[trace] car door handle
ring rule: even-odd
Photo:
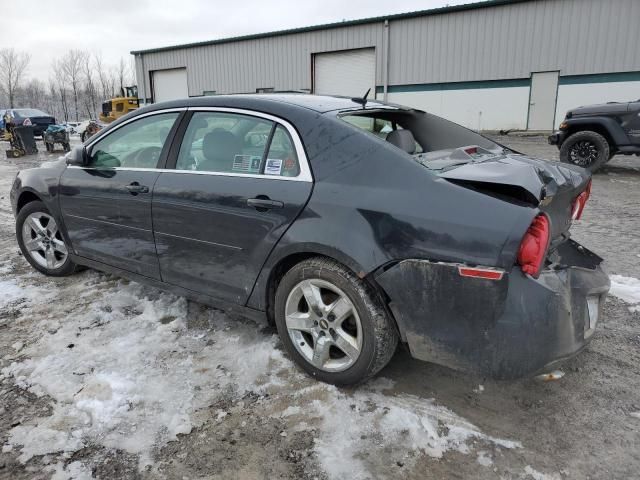
[[[133,195],[136,195],[140,193],[149,193],[149,187],[147,186],[141,185],[137,182],[134,182],[124,187]]]
[[[247,199],[247,205],[255,208],[260,211],[265,211],[269,209],[280,208],[284,208],[284,203],[280,201],[272,200],[267,197],[261,197]]]

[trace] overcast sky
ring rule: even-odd
[[[68,0],[14,1],[2,0],[0,14],[2,21],[0,47],[12,47],[29,52],[32,57],[28,75],[46,80],[49,76],[51,61],[71,48],[100,52],[107,63],[115,63],[123,56],[128,60],[130,51],[148,48],[215,39],[348,20],[469,3],[469,0],[398,0],[392,1],[360,0],[276,0],[272,1],[244,0],[209,1],[205,0]]]

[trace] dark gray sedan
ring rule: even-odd
[[[572,221],[581,216],[590,193],[590,174],[581,168],[531,158],[511,151],[471,131],[423,111],[372,101],[365,103],[345,98],[276,94],[205,97],[152,105],[123,117],[60,160],[18,173],[11,194],[19,246],[32,267],[49,276],[69,275],[81,265],[115,273],[211,304],[275,322],[287,352],[303,369],[320,380],[342,385],[360,382],[384,368],[400,342],[407,345],[413,357],[502,379],[531,375],[581,350],[593,335],[610,284],[599,257],[569,238]]]

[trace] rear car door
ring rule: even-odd
[[[86,166],[68,166],[60,180],[60,200],[63,219],[75,253],[80,256],[159,280],[160,276],[152,229],[151,206],[151,191],[161,171],[157,168],[163,165],[168,151],[168,139],[175,131],[180,111],[164,111],[134,118],[98,139],[87,147],[88,162]]]
[[[225,301],[241,304],[246,302],[262,266],[273,247],[307,202],[312,190],[311,174],[302,144],[293,126],[282,120],[263,113],[233,109],[210,108],[190,113],[191,117],[183,126],[184,132],[182,143],[172,148],[173,171],[169,166],[158,178],[153,193],[153,222],[162,280]]]

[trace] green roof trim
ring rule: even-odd
[[[530,78],[523,78],[519,79],[490,80],[476,81],[453,82],[441,83],[416,84],[398,85],[388,85],[388,93],[400,93],[413,92],[436,91],[459,90],[498,88],[525,87],[530,87]],[[383,93],[384,89],[383,86],[376,86],[376,93]]]
[[[640,81],[640,71],[635,72],[617,72],[611,73],[589,74],[579,75],[559,76],[559,85],[568,85],[583,84],[602,83],[623,82],[636,81]]]
[[[465,11],[484,8],[514,4],[533,1],[531,0],[487,0],[485,1],[477,2],[453,6],[448,6],[418,11],[346,21],[282,30],[227,38],[162,47],[140,50],[134,50],[129,53],[136,55],[182,49],[250,40],[301,33],[359,25],[412,18],[435,15]]]

